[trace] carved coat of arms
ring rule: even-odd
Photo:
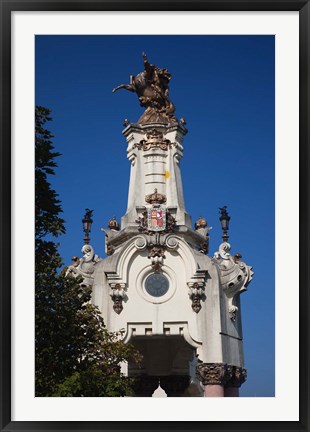
[[[162,207],[156,207],[154,206],[148,209],[148,229],[151,231],[162,231],[166,229],[166,210]]]

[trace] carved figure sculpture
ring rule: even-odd
[[[143,124],[150,123],[177,123],[176,117],[174,116],[175,110],[174,104],[169,100],[169,83],[171,76],[167,69],[157,67],[156,65],[150,64],[145,53],[143,53],[144,71],[135,76],[131,75],[129,84],[122,84],[114,88],[111,92],[115,92],[120,89],[124,89],[136,93],[139,99],[141,106],[146,108],[146,110],[137,123]]]
[[[82,248],[81,252],[85,254],[80,260],[77,256],[72,257],[73,263],[67,269],[66,275],[70,275],[74,277],[79,275],[83,277],[83,285],[93,285],[93,278],[94,266],[96,262],[100,261],[100,258],[95,254],[92,246],[86,243]]]

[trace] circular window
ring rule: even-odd
[[[149,294],[154,297],[160,297],[164,295],[168,292],[169,286],[169,282],[167,278],[167,277],[160,273],[154,273],[150,275],[149,275],[145,281],[145,288],[148,294]]]

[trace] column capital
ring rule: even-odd
[[[246,381],[247,377],[247,371],[245,368],[236,366],[232,366],[232,375],[228,382],[227,381],[226,387],[234,387],[238,388]]]
[[[247,376],[247,371],[245,368],[237,366],[229,365],[225,363],[203,363],[196,366],[196,374],[197,378],[201,381],[203,385],[221,385],[227,387],[235,387],[239,388],[246,380]]]
[[[232,375],[232,366],[225,363],[203,363],[196,366],[196,374],[197,378],[201,381],[203,385],[218,385],[225,386],[227,382],[231,379]]]

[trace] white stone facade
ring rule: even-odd
[[[246,378],[244,366],[241,319],[240,293],[245,290],[252,277],[252,269],[229,254],[230,245],[223,243],[213,258],[208,256],[209,228],[204,225],[192,228],[191,219],[185,209],[179,161],[183,153],[183,140],[186,130],[182,125],[153,124],[149,125],[129,124],[123,132],[128,142],[127,153],[131,168],[127,210],[121,221],[121,230],[105,229],[107,258],[100,260],[94,264],[94,271],[91,276],[93,289],[92,302],[99,307],[107,327],[111,331],[125,330],[125,341],[135,344],[144,356],[143,366],[141,370],[130,364],[125,366],[126,374],[141,376],[141,385],[137,395],[152,395],[160,380],[160,385],[168,396],[203,396],[205,387],[216,386],[223,389],[222,396],[226,387],[239,387]]]
[[[135,226],[137,217],[140,213],[139,209],[145,207],[145,196],[153,193],[156,188],[159,193],[166,195],[166,207],[171,210],[172,215],[176,218],[177,224],[191,227],[191,218],[185,211],[183,191],[180,167],[179,163],[183,156],[183,138],[187,131],[184,127],[177,125],[168,126],[163,124],[158,124],[144,125],[137,124],[133,125],[129,125],[123,132],[128,144],[127,149],[127,156],[131,163],[131,168],[128,199],[128,206],[126,214],[122,219],[122,229],[128,226]]]
[[[85,284],[92,286],[92,302],[99,307],[108,330],[114,332],[124,329],[124,342],[134,344],[143,356],[142,368],[130,363],[121,365],[123,373],[136,377],[135,396],[165,395],[170,396],[237,396],[239,387],[246,379],[243,354],[240,296],[251,280],[253,273],[250,267],[240,261],[241,254],[230,255],[230,246],[227,242],[229,217],[225,205],[221,210],[221,220],[223,232],[223,242],[213,257],[208,256],[209,248],[209,229],[206,220],[200,217],[193,229],[191,218],[185,209],[180,164],[183,154],[183,139],[187,132],[184,119],[178,120],[175,115],[175,107],[169,96],[169,84],[171,76],[168,70],[150,63],[143,52],[143,71],[136,75],[131,75],[128,84],[121,84],[114,88],[113,92],[123,89],[136,93],[140,104],[146,109],[135,125],[126,120],[123,133],[127,142],[127,156],[131,165],[127,209],[119,224],[115,218],[109,221],[108,228],[104,228],[106,258],[98,260],[92,249],[81,260],[75,259],[69,271],[83,276]]]

